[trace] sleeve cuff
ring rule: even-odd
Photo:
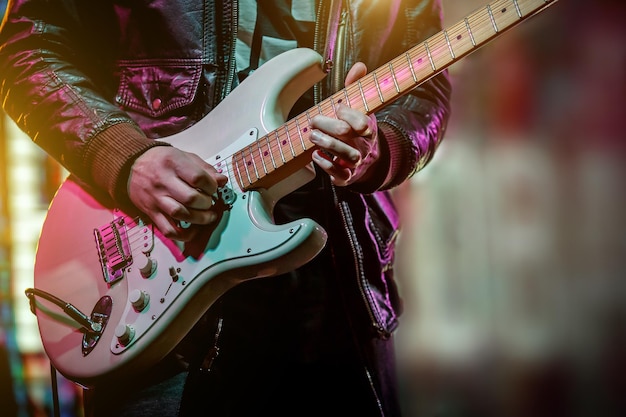
[[[170,144],[148,138],[136,127],[129,123],[119,123],[108,128],[99,133],[91,139],[85,161],[88,170],[91,174],[92,182],[96,187],[105,191],[117,202],[128,202],[127,189],[127,179],[130,172],[130,168],[137,157],[149,149],[156,146],[171,146]]]
[[[353,191],[365,194],[387,189],[394,187],[404,180],[410,171],[402,168],[406,163],[407,155],[413,155],[413,150],[410,143],[398,128],[387,122],[378,121],[380,152],[379,165],[375,173],[366,181],[351,185],[349,188]]]

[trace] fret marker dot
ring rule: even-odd
[[[282,145],[286,145],[287,141],[285,140],[283,140],[282,143]]]
[[[417,64],[421,64],[423,60],[422,58],[419,58],[417,62],[419,63]]]
[[[457,40],[461,40],[462,39],[462,35],[458,35],[457,38]]]

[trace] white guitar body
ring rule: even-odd
[[[44,347],[55,368],[66,377],[88,387],[100,379],[123,376],[129,377],[156,362],[170,352],[210,306],[231,287],[245,280],[271,276],[297,268],[313,258],[325,244],[326,234],[320,226],[308,218],[279,226],[272,222],[272,210],[277,200],[311,179],[314,173],[307,167],[266,189],[244,192],[232,176],[221,198],[225,207],[218,226],[188,246],[166,239],[149,225],[114,208],[104,206],[71,179],[64,181],[52,202],[40,236],[35,265],[35,288],[55,296],[96,320],[106,314],[106,325],[97,340],[58,307],[42,297],[36,297],[38,323]],[[165,139],[181,149],[196,153],[215,166],[224,166],[232,154],[283,123],[295,100],[323,76],[321,56],[309,49],[295,49],[266,64],[235,90],[205,118],[188,130]],[[132,258],[128,264],[121,263],[115,257]]]
[[[87,387],[102,379],[129,378],[168,354],[211,305],[229,289],[245,280],[271,276],[297,268],[316,256],[326,243],[326,232],[308,218],[279,226],[272,222],[272,210],[278,200],[313,178],[310,154],[316,146],[310,141],[309,120],[318,113],[334,118],[336,105],[341,102],[366,114],[372,114],[514,26],[554,4],[558,0],[509,0],[493,2],[433,36],[285,123],[285,119],[296,100],[325,75],[322,57],[310,49],[295,49],[272,59],[255,72],[206,117],[187,130],[165,139],[181,149],[196,153],[229,176],[229,183],[216,199],[222,206],[222,218],[215,229],[205,231],[187,247],[166,239],[150,226],[98,201],[71,179],[65,181],[53,200],[41,234],[35,263],[35,288],[30,294],[45,350],[54,366],[65,376]]]

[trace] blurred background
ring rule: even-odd
[[[513,29],[449,68],[454,87],[453,114],[446,138],[431,164],[394,193],[404,221],[396,267],[406,309],[397,336],[404,405],[407,417],[577,417],[626,415],[626,336],[626,155],[624,99],[626,95],[626,4],[621,0],[563,0]],[[64,416],[81,416],[81,388],[59,376],[53,377],[41,344],[35,319],[23,290],[33,286],[33,265],[38,235],[50,200],[66,174],[4,116],[0,118],[0,416],[52,416],[54,382],[59,394],[59,413]],[[445,27],[453,24],[488,2],[481,0],[443,0]]]

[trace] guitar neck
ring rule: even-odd
[[[475,11],[460,21],[441,31],[343,89],[236,153],[233,157],[234,172],[242,189],[268,188],[306,165],[315,146],[309,139],[310,121],[312,117],[319,114],[336,118],[335,107],[340,103],[368,114],[376,112],[484,45],[518,24],[544,10],[559,0],[497,0]]]

